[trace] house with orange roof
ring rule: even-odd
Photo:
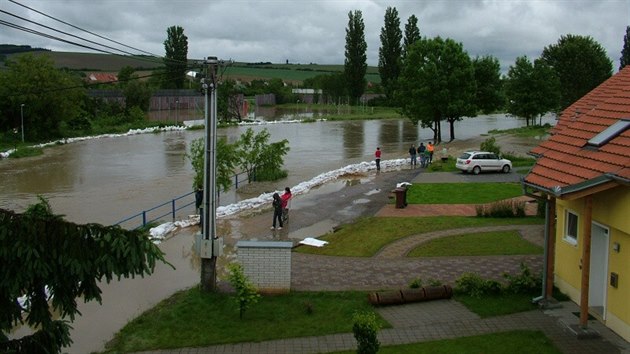
[[[563,111],[549,138],[531,151],[538,161],[522,181],[526,194],[536,196],[546,201],[545,260],[542,300],[550,300],[554,284],[580,306],[579,322],[573,326],[576,330],[587,330],[589,313],[595,317],[626,340],[630,341],[630,65],[621,70]]]
[[[90,83],[108,83],[117,82],[118,79],[116,74],[108,73],[89,73],[87,76],[87,81]]]

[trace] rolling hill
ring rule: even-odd
[[[42,51],[25,52],[34,55],[46,55],[53,59],[56,67],[85,73],[90,72],[116,73],[125,66],[131,66],[139,72],[147,72],[163,66],[161,59],[148,56],[129,56],[92,53]],[[331,73],[343,71],[343,65],[293,64],[253,63],[234,62],[222,69],[223,78],[237,79],[243,81],[249,81],[257,79],[264,79],[279,78],[286,82],[298,83],[308,78]],[[377,67],[368,67],[366,78],[369,82],[380,83],[380,78]],[[200,64],[201,60],[188,59],[193,68],[196,62]],[[7,54],[8,58],[25,53]]]

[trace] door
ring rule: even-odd
[[[596,223],[592,223],[591,259],[590,266],[589,293],[589,307],[594,311],[600,314],[604,319],[606,312],[606,301],[608,273],[609,232],[608,228]]]

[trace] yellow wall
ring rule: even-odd
[[[629,341],[627,337],[630,332],[630,282],[630,187],[620,186],[593,196],[592,221],[596,222],[609,229],[608,278],[613,272],[619,275],[619,284],[617,288],[610,286],[610,279],[607,280],[607,313],[616,320],[610,322],[610,327]],[[579,303],[579,293],[581,286],[581,275],[580,262],[582,255],[582,243],[584,232],[584,199],[569,201],[557,199],[557,206],[555,274],[557,281],[557,285],[570,296],[575,302]],[[574,245],[564,240],[565,226],[565,213],[567,209],[578,215],[578,244]],[[613,243],[618,243],[620,247],[620,252],[613,251]]]

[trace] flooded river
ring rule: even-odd
[[[0,160],[0,208],[22,211],[40,195],[48,199],[56,213],[65,215],[68,220],[80,223],[94,222],[111,224],[151,207],[191,191],[193,171],[185,154],[192,140],[203,136],[203,131],[184,131],[97,139],[47,148],[43,156],[29,158]],[[362,161],[371,161],[375,148],[380,145],[384,159],[405,157],[410,144],[431,140],[431,130],[414,126],[407,120],[395,120],[345,121],[277,124],[251,126],[256,132],[267,128],[273,141],[288,139],[290,150],[285,159],[285,167],[289,173],[288,179],[276,183],[261,184],[258,189],[246,188],[237,193],[233,191],[221,196],[220,205],[255,196],[262,192],[292,186],[324,172]],[[460,140],[478,136],[492,129],[504,129],[522,126],[524,121],[500,115],[490,115],[467,119],[457,123],[456,133]],[[247,126],[219,129],[219,134],[234,142]]]

